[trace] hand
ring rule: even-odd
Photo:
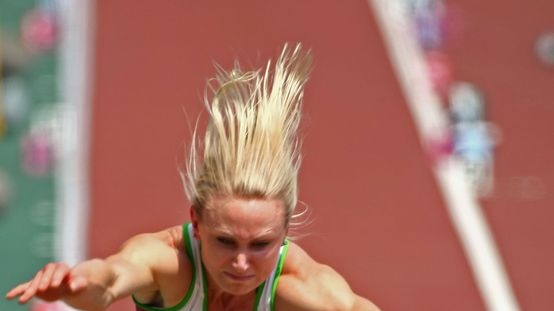
[[[21,284],[15,287],[5,295],[7,299],[12,299],[19,296],[18,303],[25,303],[33,297],[37,297],[46,301],[53,301],[58,300],[70,295],[75,294],[82,290],[86,287],[88,282],[84,276],[72,275],[72,271],[66,264],[60,263],[49,263],[41,270],[29,281]]]

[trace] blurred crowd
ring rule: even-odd
[[[58,24],[58,9],[56,0],[39,0],[20,17],[10,16],[11,25],[7,22],[0,25],[0,94],[0,216],[6,211],[14,196],[14,183],[15,175],[24,174],[34,179],[50,174],[54,164],[54,147],[51,124],[52,112],[55,105],[57,90],[57,81],[52,68],[44,65],[56,52],[60,31]],[[18,167],[14,168],[13,153],[19,156]],[[13,6],[13,2],[1,4],[6,12],[10,11],[8,6]],[[17,27],[10,27],[15,23]]]
[[[453,157],[463,164],[468,182],[477,196],[482,197],[489,195],[493,191],[494,161],[494,150],[500,141],[500,130],[487,117],[487,110],[485,96],[477,85],[469,81],[459,81],[454,74],[455,70],[445,47],[461,44],[464,28],[463,14],[453,6],[441,0],[408,0],[410,21],[425,59],[427,76],[435,93],[448,113],[449,123],[445,133],[440,133],[428,141],[428,150],[433,160],[438,161]]]

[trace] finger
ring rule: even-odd
[[[74,293],[83,289],[87,286],[88,282],[87,279],[81,276],[76,276],[71,279],[69,283],[70,289]]]
[[[63,266],[59,266],[55,271],[52,277],[52,286],[54,287],[58,287],[61,285],[62,281],[68,277],[70,269],[66,266],[64,264]]]
[[[36,274],[35,278],[31,281],[29,285],[26,289],[24,293],[20,296],[19,301],[20,303],[24,303],[26,302],[36,294],[36,291],[39,283],[43,274],[42,270]]]
[[[55,272],[57,268],[57,264],[52,263],[48,263],[43,270],[43,275],[38,286],[38,291],[42,291],[46,290],[49,286],[53,286],[52,283],[52,277]]]
[[[29,286],[30,282],[25,282],[27,283],[23,283],[15,287],[6,294],[6,298],[8,299],[12,299],[17,296],[24,292],[28,286]]]

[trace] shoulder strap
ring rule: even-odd
[[[206,297],[204,290],[204,284],[199,247],[198,243],[194,237],[192,231],[192,225],[187,223],[183,225],[183,241],[186,253],[193,267],[193,273],[190,285],[184,298],[177,305],[166,308],[153,307],[146,304],[142,304],[133,297],[134,302],[137,307],[137,310],[154,311],[202,311],[207,309],[204,297]]]
[[[273,271],[263,284],[258,288],[256,297],[256,301],[254,306],[254,311],[275,311],[275,295],[279,278],[281,274],[285,260],[288,251],[289,243],[286,239],[283,246],[281,246],[279,253],[279,258]]]

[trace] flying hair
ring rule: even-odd
[[[300,148],[301,142],[297,134],[300,121],[304,87],[311,69],[312,59],[310,52],[302,50],[301,44],[296,44],[293,48],[286,44],[274,65],[269,60],[266,67],[251,71],[242,71],[237,61],[233,70],[227,71],[218,66],[215,78],[208,80],[204,100],[208,116],[208,123],[203,141],[200,143],[195,129],[185,173],[183,177],[186,193],[196,212],[201,216],[204,209],[209,208],[210,199],[221,196],[232,196],[241,198],[272,199],[281,199],[286,208],[285,215],[286,224],[293,217],[298,195],[297,180],[301,159]]]

